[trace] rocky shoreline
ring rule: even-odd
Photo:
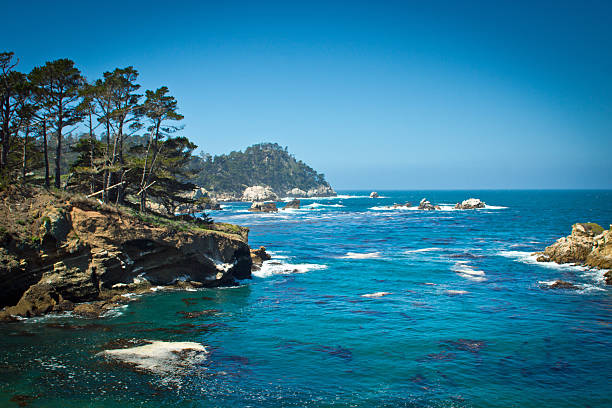
[[[90,199],[37,189],[17,196],[6,193],[0,199],[0,212],[6,216],[0,230],[0,308],[0,320],[14,320],[20,317],[31,317],[53,312],[71,311],[76,314],[94,318],[133,299],[130,295],[149,292],[156,287],[183,288],[212,287],[232,285],[238,280],[250,278],[253,263],[248,242],[248,229],[230,224],[209,224],[152,214],[139,214],[128,209],[111,207]]]
[[[553,244],[545,248],[544,251],[534,253],[538,262],[554,262],[560,264],[575,264],[603,270],[607,270],[604,274],[604,280],[607,285],[612,285],[612,224],[608,230],[594,223],[577,223],[572,226],[571,234],[565,237],[560,238]]]

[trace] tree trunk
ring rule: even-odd
[[[47,124],[46,115],[43,120],[43,147],[44,151],[45,173],[45,187],[48,188],[50,187],[50,181],[49,160],[48,155],[47,132]]]
[[[0,168],[5,169],[8,164],[8,155],[10,147],[9,117],[10,107],[9,100],[7,96],[4,101],[3,117],[2,126],[2,149],[0,157]]]
[[[63,107],[60,99],[58,115],[57,136],[57,143],[55,163],[56,166],[55,171],[55,187],[59,189],[61,188],[61,158],[62,138],[63,116]]]
[[[24,185],[26,181],[27,165],[27,148],[29,132],[29,123],[26,127],[26,129],[24,139],[23,149],[22,174],[22,182]]]
[[[89,113],[89,125],[90,147],[90,151],[91,173],[91,183],[90,192],[93,193],[95,192],[95,182],[94,159],[94,139],[92,123],[92,113],[90,108]]]

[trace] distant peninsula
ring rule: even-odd
[[[219,201],[235,201],[274,200],[284,197],[304,197],[337,196],[335,192],[323,175],[289,153],[287,149],[276,143],[260,143],[246,148],[244,152],[234,151],[228,154],[213,156],[209,155],[193,156],[190,170],[195,176],[191,182],[207,190],[213,198]]]

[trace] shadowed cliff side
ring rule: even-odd
[[[6,307],[0,313],[0,319],[9,319],[13,316],[32,316],[54,311],[74,310],[89,315],[97,314],[127,299],[122,293],[147,291],[154,285],[185,287],[211,287],[234,284],[236,280],[250,278],[252,262],[248,245],[248,229],[228,224],[215,224],[199,223],[180,218],[138,213],[126,208],[115,208],[82,197],[36,189],[13,190],[0,192],[0,211],[3,217],[0,226],[0,307]],[[75,307],[74,303],[97,302],[89,307]]]

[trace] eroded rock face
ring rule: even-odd
[[[479,199],[475,198],[470,198],[466,200],[465,200],[460,203],[457,203],[454,208],[457,209],[472,209],[485,208],[486,204]]]
[[[24,252],[15,245],[8,245],[0,251],[0,278],[6,278],[0,285],[0,306],[10,306],[0,313],[0,319],[12,315],[33,316],[53,311],[68,310],[74,306],[75,313],[92,307],[77,305],[73,303],[94,302],[121,293],[121,287],[128,291],[145,284],[144,290],[153,285],[179,285],[192,281],[194,285],[211,287],[234,283],[236,279],[250,279],[252,261],[247,241],[247,230],[237,226],[213,225],[210,229],[192,228],[185,230],[176,230],[170,225],[151,225],[134,216],[108,209],[92,208],[89,203],[67,203],[51,216],[45,214],[41,221],[41,233],[43,237],[38,250],[33,247]]]
[[[536,253],[538,262],[555,262],[560,264],[569,263],[575,263],[602,269],[612,269],[612,226],[610,230],[605,230],[600,226],[594,223],[577,223],[572,226],[572,231],[569,236],[560,238],[553,244],[549,246],[541,253]],[[612,284],[612,273],[609,271],[604,274],[607,284]]]
[[[286,203],[284,209],[300,209],[300,200],[296,199],[294,199]]]
[[[273,202],[253,202],[252,206],[249,209],[249,211],[256,212],[277,212],[278,210],[275,203]]]
[[[242,195],[242,201],[277,201],[278,197],[270,187],[266,186],[252,186],[245,189]]]

